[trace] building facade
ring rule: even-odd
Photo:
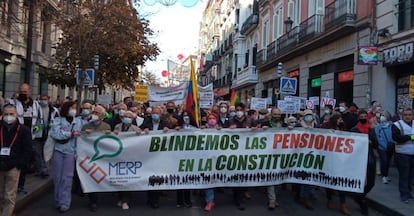
[[[349,0],[235,0],[229,6],[233,22],[231,53],[222,50],[220,44],[225,44],[226,38],[219,33],[215,45],[203,48],[202,56],[214,56],[203,60],[203,66],[217,67],[217,77],[215,70],[199,70],[203,72],[208,71],[217,89],[223,87],[223,65],[231,65],[231,79],[225,79],[230,89],[235,89],[242,102],[249,103],[251,97],[269,98],[275,106],[277,99],[283,99],[286,95],[280,94],[280,77],[298,78],[296,96],[305,97],[326,97],[335,98],[337,102],[355,103],[359,108],[368,108],[373,100],[380,102],[385,109],[393,113],[400,107],[412,107],[413,103],[409,93],[410,75],[414,75],[413,67],[413,24],[412,12],[413,0],[369,0],[365,1]],[[359,55],[368,49],[378,50],[376,61],[367,64],[361,61]],[[282,74],[277,73],[279,64],[283,65]],[[226,57],[233,62],[228,64]],[[217,4],[224,5],[221,0]],[[218,25],[225,25],[220,21]],[[212,28],[207,32],[214,32]]]
[[[57,97],[57,95],[68,96],[74,96],[75,94],[73,90],[59,88],[48,84],[47,80],[40,75],[44,71],[53,66],[53,61],[54,47],[57,43],[61,34],[60,30],[53,22],[54,16],[64,1],[59,0],[26,1],[24,0],[8,0],[0,2],[0,94],[4,97],[10,97],[18,90],[18,86],[25,82],[25,77],[28,72],[30,77],[30,83],[34,96],[45,94],[51,96],[52,99]],[[27,42],[29,25],[32,27],[32,41],[31,64],[26,63]],[[33,3],[33,20],[30,24],[29,19],[30,3]],[[29,71],[25,66],[30,65],[32,67]]]

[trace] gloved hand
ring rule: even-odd
[[[38,132],[40,131],[40,126],[39,125],[35,125],[34,127],[33,125],[33,132],[37,133]]]

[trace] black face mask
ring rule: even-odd
[[[367,123],[367,119],[359,119],[359,123],[360,122],[363,124]]]
[[[23,102],[27,100],[27,94],[19,94],[18,99]]]
[[[174,112],[174,109],[167,109],[167,112],[171,114]]]

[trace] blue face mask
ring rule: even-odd
[[[151,116],[153,121],[159,121],[159,115],[157,114],[152,114]]]
[[[81,113],[81,116],[86,116],[90,114],[90,111],[87,109],[83,109]]]
[[[297,123],[294,122],[290,123],[291,128],[292,127],[295,127],[297,125],[295,124]]]
[[[229,115],[232,119],[236,114],[235,112],[230,112]]]
[[[304,118],[305,121],[308,122],[312,122],[313,120],[313,116],[311,115],[306,115]]]
[[[122,120],[123,123],[126,124],[131,124],[132,123],[132,119],[127,117],[124,117]]]

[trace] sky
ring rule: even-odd
[[[202,17],[202,13],[205,8],[207,0],[201,0],[193,7],[185,7],[179,2],[183,0],[178,0],[177,3],[172,6],[166,6],[156,3],[152,6],[143,5],[139,10],[140,14],[144,14],[144,17],[150,21],[150,27],[156,34],[150,38],[151,41],[157,43],[161,51],[161,52],[156,61],[148,62],[146,64],[145,70],[152,72],[158,77],[162,78],[161,74],[163,70],[167,70],[167,59],[178,61],[177,55],[181,54],[185,57],[193,53],[198,49],[199,25]]]

